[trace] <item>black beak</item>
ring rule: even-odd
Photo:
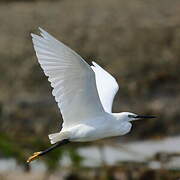
[[[156,116],[150,115],[138,115],[133,118],[139,118],[137,119],[142,118],[156,118]]]

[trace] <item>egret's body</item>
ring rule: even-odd
[[[63,122],[61,131],[57,133],[49,135],[50,142],[55,145],[51,148],[42,152],[35,153],[28,161],[28,162],[60,145],[73,141],[80,142],[91,141],[108,137],[123,135],[129,132],[132,126],[131,121],[144,117],[152,118],[154,116],[139,116],[133,113],[126,112],[118,113],[112,113],[112,106],[114,98],[119,88],[115,78],[94,62],[92,62],[92,66],[89,65],[75,52],[56,39],[45,31],[40,28],[41,36],[32,34],[33,45],[39,62],[45,74],[50,82],[53,89],[52,93],[60,109],[63,118]]]
[[[129,132],[131,128],[131,123],[123,119],[124,118],[120,119],[115,115],[107,113],[105,113],[98,117],[91,119],[90,119],[81,124],[79,124],[70,128],[66,130],[62,130],[59,135],[60,138],[62,132],[62,139],[68,139],[71,141],[75,141],[82,142],[91,141],[108,137],[123,135]],[[66,136],[63,136],[64,132],[66,132],[68,133],[64,135]],[[58,133],[57,136],[58,138]]]

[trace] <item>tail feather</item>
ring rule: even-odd
[[[65,132],[61,132],[48,135],[48,136],[50,140],[51,144],[54,144],[65,139],[68,139],[69,137],[69,132],[67,131]]]
[[[49,134],[48,136],[50,140],[54,138],[61,133],[52,133],[54,134]]]

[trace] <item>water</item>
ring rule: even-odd
[[[84,148],[80,148],[79,151],[82,156],[86,159],[84,163],[84,165],[92,166],[96,165],[100,165],[102,162],[102,157],[106,164],[111,165],[115,164],[118,162],[124,161],[145,162],[149,161],[149,165],[153,168],[160,168],[160,164],[157,161],[153,160],[150,161],[155,154],[160,152],[171,153],[180,153],[180,136],[175,136],[177,137],[169,137],[159,140],[152,140],[140,141],[128,143],[123,143],[119,144],[119,148],[118,149],[118,145],[115,147],[109,146],[105,146],[103,149],[103,157],[101,156],[102,152],[96,147]],[[175,157],[177,158],[172,158],[172,160],[167,163],[167,167],[172,168],[180,168],[180,158]]]
[[[151,140],[141,141],[126,143],[120,143],[113,147],[112,145],[107,145],[103,147],[105,148],[98,148],[97,146],[85,147],[79,148],[78,151],[82,157],[84,157],[83,165],[86,166],[92,167],[97,166],[101,166],[103,162],[104,163],[108,165],[113,165],[117,163],[117,162],[128,161],[133,162],[131,161],[138,162],[149,162],[149,166],[152,168],[157,169],[161,167],[161,166],[160,162],[154,160],[150,160],[155,154],[159,152],[174,153],[179,153],[180,151],[180,136],[175,136],[177,137],[169,137],[159,140]],[[19,167],[14,159],[1,159],[0,162],[0,172],[11,171],[22,171],[21,167]],[[176,157],[168,161],[166,165],[167,168],[180,169],[180,158]],[[44,164],[40,160],[31,164],[32,170],[32,171],[36,172],[37,171],[45,172],[46,168]],[[70,159],[65,155],[62,162],[61,163],[62,166],[70,166],[71,164]]]

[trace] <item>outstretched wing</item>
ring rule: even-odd
[[[40,27],[41,36],[31,34],[34,47],[39,62],[46,76],[48,76],[48,80],[50,81],[53,88],[52,94],[53,94],[62,114],[64,122],[63,123],[63,128],[68,128],[72,126],[83,122],[94,117],[101,115],[104,111],[98,95],[95,78],[95,74],[89,65],[75,52],[69,48],[42,29]]]
[[[112,106],[114,98],[119,88],[119,87],[114,77],[111,75],[96,63],[94,62],[92,62],[93,66],[91,66],[91,67],[95,73],[97,89],[98,89],[98,93],[102,104],[105,111],[109,113],[113,112],[112,111]]]

